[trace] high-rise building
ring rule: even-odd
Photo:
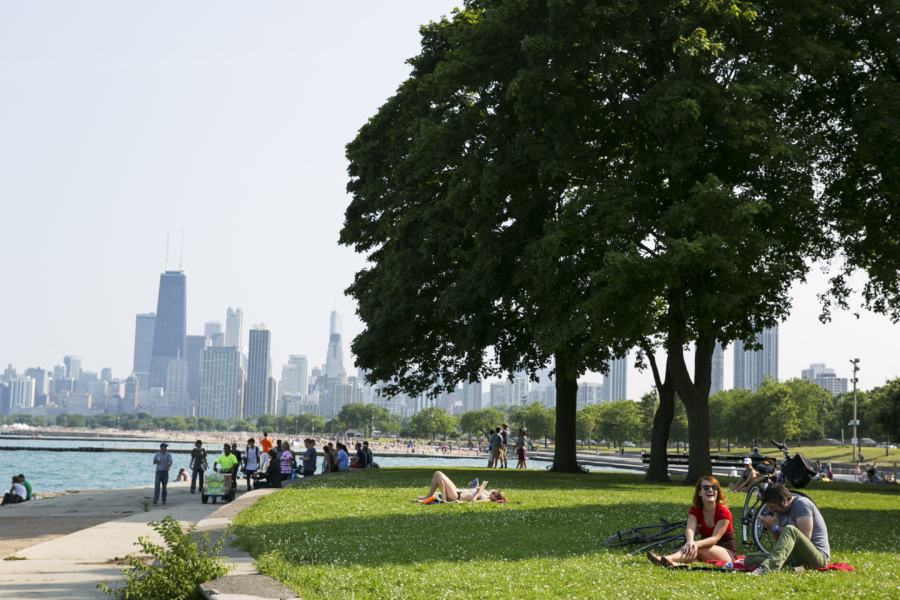
[[[725,390],[724,377],[724,350],[720,342],[716,342],[712,358],[711,380],[710,395],[712,395]]]
[[[341,316],[336,311],[332,311],[330,318],[330,335],[342,335],[342,326],[343,320]]]
[[[175,408],[175,414],[182,416],[194,416],[188,391],[189,371],[188,363],[179,356],[174,360],[170,361],[167,368],[167,377],[165,389],[168,401],[168,405]]]
[[[204,324],[204,335],[212,340],[215,335],[222,333],[222,326],[221,322],[217,321],[211,321]]]
[[[155,328],[156,317],[156,313],[150,313],[146,314],[138,314],[136,318],[134,351],[133,370],[134,374],[138,377],[145,390],[149,389],[149,380],[151,360],[153,352],[153,340]]]
[[[201,376],[201,369],[203,350],[210,345],[210,339],[204,335],[190,335],[185,337],[185,345],[184,359],[188,367],[188,378],[187,389],[190,400],[196,405],[200,398]]]
[[[581,410],[588,406],[590,406],[604,403],[603,394],[603,384],[591,382],[578,382],[577,396],[576,397],[577,410]]]
[[[840,378],[836,376],[834,369],[828,368],[822,363],[811,364],[809,369],[802,370],[801,378],[809,380],[835,395],[848,392],[848,384],[849,382],[847,378]]]
[[[257,324],[250,330],[249,339],[250,350],[249,355],[249,367],[247,375],[247,383],[244,398],[244,416],[271,414],[275,413],[275,406],[270,406],[271,398],[274,397],[269,388],[271,377],[271,333],[264,324]]]
[[[338,333],[330,335],[325,372],[325,375],[330,378],[339,378],[343,371],[343,359],[341,335]]]
[[[224,419],[241,416],[241,392],[243,376],[240,366],[240,349],[231,347],[209,347],[204,348],[202,355],[200,399],[196,416]]]
[[[507,402],[507,389],[505,381],[498,383],[490,383],[490,406],[494,407],[495,406],[505,405]]]
[[[80,379],[81,367],[81,358],[73,355],[64,357],[64,363],[66,367],[66,377],[71,378],[77,381]]]
[[[740,340],[734,341],[734,388],[756,391],[762,383],[766,376],[778,382],[778,325],[772,328],[764,329],[759,338],[762,349],[758,351],[746,351],[744,342]]]
[[[112,373],[112,368],[102,368],[100,378],[106,382],[110,382],[113,380]]]
[[[473,382],[463,381],[460,395],[463,406],[463,412],[474,410],[481,410],[482,392],[482,381]]]
[[[290,355],[288,363],[297,367],[299,371],[299,376],[298,393],[303,396],[308,395],[308,361],[306,355]]]
[[[67,370],[65,365],[55,365],[53,371],[53,379],[56,380],[65,379],[67,376]]]
[[[513,378],[511,381],[508,379],[504,381],[506,387],[505,392],[505,400],[503,403],[512,407],[521,407],[523,396],[527,396],[530,382],[528,376],[525,372],[513,373]]]
[[[119,405],[119,413],[129,413],[133,414],[137,412],[139,402],[140,384],[138,377],[134,372],[126,379],[123,400]]]
[[[12,414],[10,408],[10,383],[4,381],[0,381],[0,414],[8,415]]]
[[[186,277],[182,271],[167,271],[161,275],[154,332],[149,381],[149,388],[165,387],[168,363],[184,352],[184,339],[186,335]]]
[[[610,362],[608,375],[604,383],[603,390],[603,398],[604,402],[609,402],[627,398],[627,385],[628,355]]]
[[[240,307],[233,310],[230,306],[227,311],[226,321],[225,342],[225,347],[233,347],[242,348],[242,331],[243,313]]]
[[[33,379],[34,379],[35,395],[45,395],[49,393],[50,375],[48,371],[39,367],[37,368],[30,368],[25,370],[24,375]]]
[[[297,365],[291,364],[287,364],[282,366],[279,397],[288,396],[294,397],[307,395],[301,386],[300,377],[300,369]]]
[[[35,382],[31,377],[24,376],[13,378],[10,382],[10,414],[14,414],[19,409],[33,408],[35,392],[34,386]]]
[[[87,388],[83,391],[88,392],[95,402],[105,399],[108,395],[108,382],[102,379],[95,379],[88,382]]]
[[[89,392],[91,382],[99,379],[98,373],[94,371],[82,370],[79,377],[77,387],[78,391]]]
[[[13,379],[17,377],[17,373],[15,367],[10,363],[0,378],[1,379],[6,382],[10,382]]]

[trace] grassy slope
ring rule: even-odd
[[[615,474],[563,476],[531,471],[446,469],[447,474],[461,485],[475,477],[489,477],[491,486],[506,489],[511,501],[503,506],[491,503],[424,506],[409,501],[424,492],[432,473],[425,469],[387,469],[315,478],[266,497],[234,519],[239,542],[256,556],[262,570],[287,583],[303,598],[431,598],[448,596],[458,600],[507,596],[519,598],[696,598],[698,594],[719,598],[900,598],[900,570],[896,550],[900,541],[900,490],[893,487],[864,487],[857,484],[815,484],[807,490],[819,505],[829,527],[833,560],[848,562],[860,570],[852,573],[775,574],[762,579],[739,573],[671,572],[653,566],[643,558],[628,557],[626,551],[605,549],[601,541],[620,528],[656,522],[660,516],[674,521],[685,518],[692,491],[680,485],[643,485],[639,476]],[[728,494],[737,520],[744,496]]]

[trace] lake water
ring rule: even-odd
[[[98,446],[148,448],[147,453],[117,452],[13,451],[0,451],[0,486],[8,486],[12,475],[24,474],[32,485],[35,492],[60,492],[68,490],[107,489],[152,485],[154,481],[153,455],[149,450],[158,448],[158,442],[127,442],[123,440],[102,440],[87,438],[69,440],[47,439],[41,440],[15,439],[0,435],[0,447],[37,447],[70,448]],[[446,468],[451,467],[484,468],[487,462],[487,456],[472,459],[381,457],[376,455],[376,462],[382,467],[415,467]],[[171,482],[181,468],[189,470],[189,454],[173,454],[173,465],[170,477]],[[529,469],[544,470],[552,464],[548,461],[528,460]],[[192,444],[171,441],[169,448],[191,448]],[[601,467],[587,467],[592,470],[616,472],[629,472]],[[210,464],[218,454],[210,454]],[[515,465],[515,459],[510,457],[511,467]],[[318,461],[321,467],[321,456]]]

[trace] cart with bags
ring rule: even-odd
[[[201,501],[206,505],[211,497],[214,505],[218,498],[223,498],[226,503],[234,499],[234,489],[232,485],[233,473],[222,473],[214,472],[205,476],[204,488],[201,495]]]

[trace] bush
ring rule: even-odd
[[[96,587],[109,595],[115,597],[161,600],[201,600],[202,596],[198,588],[199,584],[224,576],[232,568],[223,564],[218,554],[228,534],[226,530],[214,544],[210,545],[208,532],[203,532],[194,540],[195,525],[191,525],[187,532],[183,532],[179,523],[169,515],[160,522],[149,523],[151,527],[159,533],[168,548],[154,544],[146,537],[142,536],[136,544],[140,546],[143,555],[150,555],[157,559],[158,565],[147,565],[135,554],[127,555],[121,573],[124,578],[124,587],[117,581],[115,587],[107,586],[104,580]]]

